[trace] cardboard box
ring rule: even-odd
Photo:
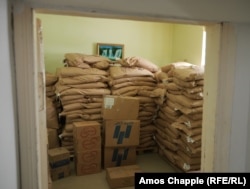
[[[59,147],[59,140],[58,136],[57,129],[47,128],[48,144],[48,149],[50,149]]]
[[[93,137],[100,136],[101,136],[100,134],[101,128],[101,124],[99,122],[95,121],[84,121],[80,122],[73,122],[73,133],[74,137],[78,139],[79,140]]]
[[[128,165],[130,166],[125,166],[109,168],[106,169],[106,179],[111,189],[134,186],[135,178],[135,173],[138,172],[142,172],[138,165]]]
[[[81,152],[91,150],[100,150],[101,148],[101,137],[99,136],[95,136],[97,137],[93,137],[84,139],[80,139],[74,138],[74,150],[78,152]]]
[[[75,166],[76,174],[77,176],[89,174],[97,173],[101,171],[101,149],[97,150],[94,150],[82,152],[81,153],[75,152],[75,157],[74,162],[75,160]]]
[[[60,147],[58,148],[49,149],[48,152],[48,157],[49,163],[51,168],[55,168],[60,167],[66,165],[68,165],[70,162],[70,155],[69,151],[66,148],[62,147]]]
[[[139,109],[139,99],[135,97],[116,96],[112,95],[105,95],[104,98],[102,105],[102,115],[103,119],[130,119],[135,120],[133,119],[138,119]]]
[[[140,130],[140,121],[138,120],[105,120],[103,121],[104,125],[104,145],[107,147],[113,147],[132,146],[138,146],[139,144]]]
[[[103,152],[104,153],[103,158],[103,167],[106,168],[111,167],[115,167],[127,165],[131,165],[136,164],[137,158],[136,151],[136,147],[121,147],[117,148],[109,147],[104,147]]]
[[[51,178],[53,181],[56,180],[64,178],[70,175],[70,165],[63,165],[65,166],[61,166],[53,169],[50,169]]]

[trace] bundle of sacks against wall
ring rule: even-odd
[[[54,74],[47,72],[45,74],[45,78],[46,96],[46,112],[47,128],[59,129],[60,127],[58,120],[58,112],[60,111],[58,105],[57,107],[56,98],[55,89],[55,85],[58,79],[58,77]]]
[[[108,84],[108,74],[107,70],[110,63],[108,59],[104,57],[91,55],[86,55],[79,53],[66,53],[63,61],[65,65],[64,67],[57,70],[58,81],[56,84],[56,93],[61,105],[62,110],[59,114],[60,119],[63,120],[64,126],[62,133],[60,135],[61,141],[61,145],[65,147],[70,151],[72,156],[74,154],[73,141],[73,122],[88,121],[95,121],[102,122],[101,110],[103,95],[107,95],[111,93]]]
[[[165,95],[165,91],[160,88],[157,88],[157,82],[155,77],[155,73],[160,70],[155,64],[148,60],[144,58],[133,56],[134,57],[129,57],[113,62],[114,64],[110,66],[109,71],[110,80],[109,83],[112,95],[130,96],[137,97],[140,101],[139,115],[138,118],[140,121],[140,143],[136,150],[148,149],[157,147],[156,143],[154,139],[155,127],[153,121],[156,115],[158,106],[159,104],[163,103]]]
[[[160,108],[155,123],[157,131],[155,138],[160,148],[160,154],[164,155],[169,161],[184,171],[200,170],[201,152],[201,136],[203,101],[203,81],[204,71],[202,67],[185,62],[176,62],[161,68],[161,72],[157,73],[158,86],[166,89],[166,101]]]

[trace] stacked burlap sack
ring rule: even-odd
[[[157,84],[155,73],[160,69],[150,61],[144,58],[134,56],[132,57],[128,57],[121,60],[115,61],[113,65],[109,69],[110,80],[109,83],[112,95],[131,96],[139,98],[140,103],[139,114],[138,118],[140,121],[140,143],[137,150],[143,149],[147,149],[153,147],[157,147],[155,142],[153,138],[155,131],[155,126],[153,125],[153,121],[156,115],[158,104],[163,102],[164,94],[164,90],[156,88]]]
[[[203,101],[203,84],[204,70],[199,66],[184,62],[176,62],[161,68],[161,69],[165,74],[165,83],[161,82],[161,87],[165,87],[167,92],[166,95],[166,103],[160,107],[160,111],[158,112],[158,116],[155,122],[157,129],[156,140],[159,145],[161,150],[161,154],[185,172],[200,169],[201,153],[201,137]]]
[[[56,84],[56,93],[59,100],[61,104],[62,110],[59,114],[60,119],[63,120],[64,124],[63,130],[60,135],[61,141],[61,145],[65,147],[70,151],[72,156],[74,154],[73,141],[73,122],[88,121],[95,121],[102,122],[101,111],[103,95],[107,95],[111,93],[108,84],[108,74],[107,70],[109,66],[109,60],[105,57],[90,55],[86,55],[78,53],[66,53],[64,61],[65,67],[57,69],[58,82]]]
[[[58,106],[56,102],[56,96],[55,89],[55,85],[58,79],[58,77],[54,74],[47,72],[46,71],[45,75],[46,97],[46,114],[47,128],[58,129],[60,128],[60,126],[58,118],[58,111],[60,111]]]

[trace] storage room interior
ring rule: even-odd
[[[203,25],[161,22],[157,21],[145,21],[121,19],[36,13],[36,17],[41,21],[42,29],[42,42],[46,75],[46,94],[47,118],[52,126],[48,126],[48,150],[49,174],[52,179],[52,189],[62,189],[71,187],[80,188],[85,186],[89,188],[116,188],[115,183],[107,179],[107,169],[132,165],[138,165],[139,169],[147,172],[184,172],[199,171],[200,165],[202,113],[202,94],[205,57],[205,29]],[[109,121],[117,117],[111,118],[103,117],[103,106],[111,97],[119,101],[118,97],[128,100],[126,106],[132,101],[131,106],[138,113],[137,117],[128,117],[132,112],[125,112],[119,121],[134,120],[133,124],[137,125],[135,120],[139,120],[139,130],[138,137],[129,144],[120,147],[118,154],[122,154],[124,159],[125,148],[133,149],[134,156],[131,161],[121,160],[120,164],[110,164],[103,160],[110,148],[107,144],[107,127]],[[67,69],[71,67],[77,67],[82,70],[96,68],[106,72],[102,77],[104,84],[101,88],[109,87],[110,92],[96,95],[87,95],[88,102],[78,99],[63,102],[63,92],[70,88],[79,87],[82,95],[87,86],[78,82],[67,86],[62,86],[63,68]],[[95,127],[100,127],[100,149],[101,163],[97,168],[87,167],[90,172],[78,171],[75,155],[80,153],[75,149],[77,145],[74,142],[77,131],[78,123],[89,122]],[[83,67],[87,64],[79,61],[87,57],[92,60],[99,56],[97,47],[99,43],[108,45],[121,44],[123,48],[122,59],[109,61],[109,65],[104,68],[88,62],[89,67]],[[129,79],[123,81],[123,89],[127,87],[135,87],[132,93],[124,93],[115,83],[122,85],[118,80],[122,78],[115,70],[125,67],[129,69],[135,68],[131,64],[135,62],[144,61],[140,66],[134,66],[140,70],[147,71],[144,75],[140,73],[143,79],[150,77],[155,81],[147,80],[133,81]],[[86,116],[83,112],[81,116],[78,110],[83,108],[88,109],[90,104],[96,107],[92,110],[99,108],[98,117],[95,111],[92,116]],[[62,147],[68,150],[62,152],[65,159],[62,161],[61,157],[50,157],[60,152],[54,150]],[[149,86],[137,87],[135,83],[142,84],[149,82]],[[131,136],[136,138],[137,132],[132,129]],[[190,74],[188,80],[181,80],[186,74]],[[54,162],[56,158],[60,158],[59,166]],[[134,188],[127,183],[122,188]],[[54,113],[58,116],[55,123]],[[95,80],[96,85],[102,80]],[[107,61],[106,57],[99,62]],[[163,130],[171,125],[171,129]],[[137,139],[139,144],[134,144]],[[99,96],[103,96],[101,102]],[[154,106],[148,105],[154,102]],[[125,60],[122,64],[120,60]],[[112,74],[111,66],[114,70]],[[89,103],[93,99],[97,100]],[[137,98],[137,103],[133,102]],[[145,113],[147,108],[149,112]],[[115,147],[111,145],[112,150]],[[149,98],[153,100],[149,102]]]

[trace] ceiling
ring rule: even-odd
[[[104,14],[123,17],[130,17],[143,19],[164,20],[164,19],[171,20],[203,21],[208,22],[231,22],[250,23],[250,1],[248,0],[69,0],[16,0],[16,1],[29,3],[32,7],[40,9],[41,8],[45,9],[73,11],[89,13],[94,15],[99,14]]]

